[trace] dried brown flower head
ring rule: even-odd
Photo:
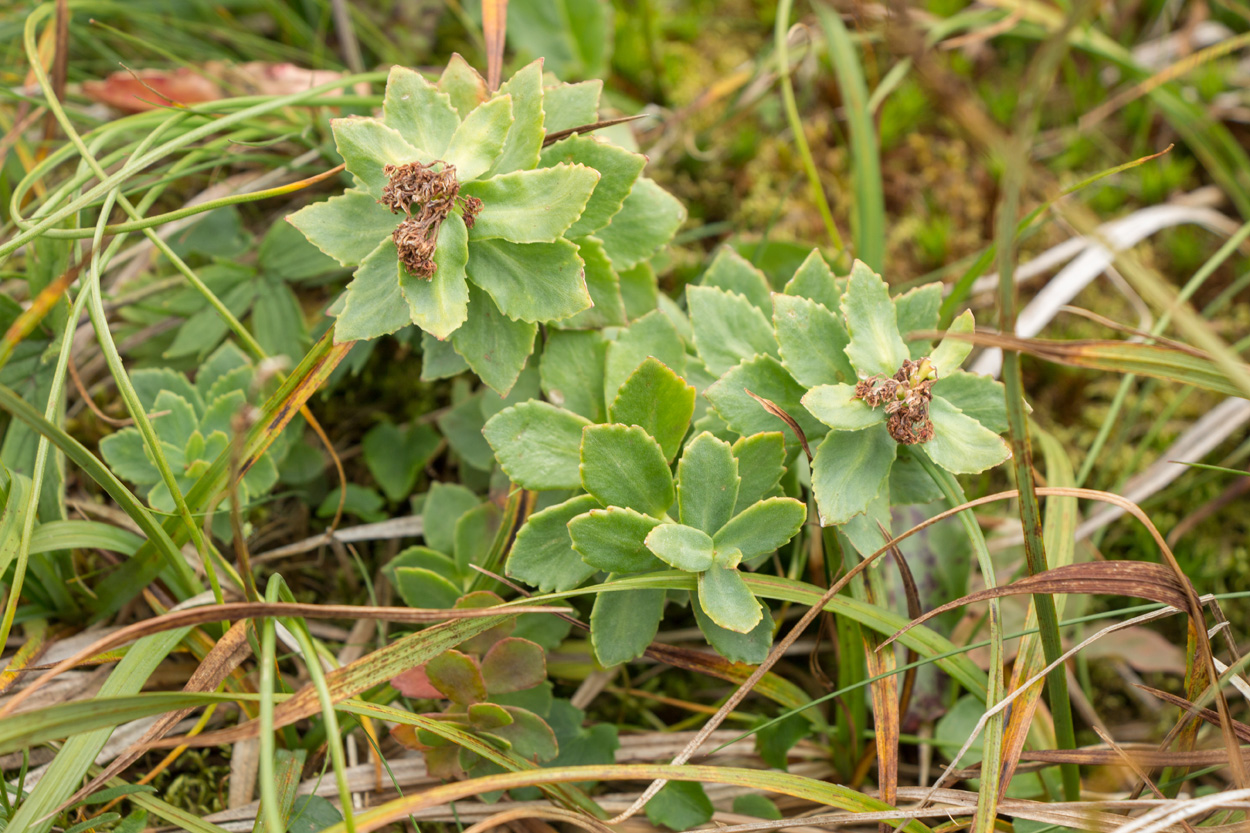
[[[393,213],[406,215],[392,234],[401,262],[413,277],[431,279],[438,269],[433,257],[441,224],[459,203],[463,206],[463,218],[467,228],[473,228],[476,216],[483,207],[482,201],[474,197],[460,197],[460,185],[455,175],[455,166],[437,160],[428,164],[416,162],[384,166],[383,171],[387,178],[382,197],[378,202],[388,207]]]
[[[936,369],[927,357],[917,360],[907,359],[893,377],[875,376],[859,381],[855,389],[855,397],[874,408],[883,405],[888,416],[887,430],[897,442],[909,445],[923,443],[933,438],[934,428],[929,416],[929,406],[932,399],[932,386],[936,379]]]

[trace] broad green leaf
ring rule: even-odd
[[[863,401],[855,397],[856,389],[854,385],[846,384],[826,384],[811,389],[802,397],[802,404],[814,416],[829,427],[836,430],[857,431],[886,421],[887,417],[884,407],[873,408]]]
[[[586,563],[574,549],[568,523],[576,517],[599,507],[599,502],[589,495],[582,495],[533,514],[518,533],[507,560],[506,573],[509,577],[523,581],[545,592],[561,592],[573,589],[595,573],[596,568]]]
[[[760,310],[741,295],[712,287],[687,286],[687,301],[694,333],[694,343],[708,368],[714,375],[720,376],[739,363],[759,355],[779,356],[778,344],[771,325]]]
[[[102,439],[100,443],[100,454],[118,477],[140,485],[145,485],[158,482],[162,476],[145,453],[145,441],[137,428],[127,427]]]
[[[539,365],[543,393],[552,403],[597,423],[606,421],[606,410],[603,398],[604,363],[608,344],[599,331],[554,331],[549,334]]]
[[[436,430],[430,425],[415,423],[406,429],[401,429],[388,421],[380,423],[369,430],[362,439],[363,458],[374,479],[393,503],[409,497],[426,464],[440,445],[441,438]]]
[[[733,444],[732,451],[737,463],[737,469],[740,479],[736,502],[732,514],[736,514],[749,506],[766,497],[772,496],[785,472],[785,448],[784,437],[780,431],[770,431],[742,437]],[[679,467],[679,502],[680,498],[680,471]]]
[[[786,295],[802,297],[821,304],[831,311],[838,312],[845,287],[840,285],[818,250],[813,249],[786,285],[784,291]]]
[[[516,72],[509,80],[502,84],[494,100],[509,95],[511,99],[511,113],[515,120],[509,130],[501,153],[490,169],[490,176],[521,170],[528,170],[537,166],[544,137],[544,124],[542,70],[542,60],[532,62]]]
[[[515,637],[508,637],[496,643],[482,658],[481,671],[487,690],[491,695],[525,690],[539,685],[546,680],[546,665],[544,652],[540,646],[527,640]]]
[[[675,457],[688,430],[695,406],[696,390],[656,358],[646,358],[621,386],[615,399],[609,407],[608,414],[610,422],[641,427],[658,442],[667,462]]]
[[[513,123],[512,100],[509,95],[500,95],[477,107],[464,118],[451,139],[443,160],[454,167],[457,181],[463,184],[478,178],[485,174],[500,157],[506,138]]]
[[[218,383],[225,377],[236,372],[241,373],[245,370],[250,374],[251,366],[247,356],[231,342],[225,342],[222,346],[212,353],[198,369],[195,376],[194,390],[198,395],[188,396],[186,392],[189,386],[185,378],[176,375],[182,382],[172,389],[163,384],[160,389],[170,389],[180,394],[194,405],[198,411],[203,411],[204,401],[213,401],[225,393]],[[136,391],[140,396],[140,402],[145,400],[143,392],[139,389],[139,379],[152,371],[140,370],[132,374],[136,384]],[[250,375],[242,388],[251,387]],[[163,375],[162,380],[169,381]]]
[[[524,488],[533,490],[576,489],[581,485],[579,452],[583,428],[591,424],[588,420],[572,412],[541,401],[531,400],[503,410],[485,423],[483,434],[494,451],[499,464],[511,480]]]
[[[453,53],[438,82],[438,90],[448,96],[451,104],[461,118],[465,117],[488,98],[489,94],[485,79],[458,53]]]
[[[319,249],[345,267],[357,265],[378,247],[379,243],[391,235],[401,219],[377,202],[377,198],[360,190],[350,189],[325,201],[310,204],[285,218]]]
[[[450,341],[438,339],[427,332],[422,331],[421,336],[422,368],[420,377],[422,381],[431,381],[455,376],[470,369],[468,365],[455,349]]]
[[[259,271],[268,278],[289,281],[300,281],[337,271],[336,261],[324,253],[306,237],[302,231],[289,222],[278,221],[273,223],[263,237],[257,253],[257,263]],[[395,219],[388,210],[374,203],[383,213]],[[369,225],[362,217],[362,225]]]
[[[460,517],[455,523],[453,550],[458,569],[464,575],[470,575],[472,564],[483,566],[490,551],[502,520],[502,512],[494,503],[486,502],[471,509]]]
[[[756,734],[756,751],[768,766],[785,771],[788,767],[787,753],[801,740],[807,737],[812,731],[812,723],[805,718],[810,712],[791,715],[774,724],[762,727]]]
[[[930,415],[934,429],[934,437],[923,445],[923,449],[936,464],[955,474],[975,474],[997,465],[1010,458],[1010,448],[1002,438],[940,396],[934,396],[930,404]]]
[[[446,439],[454,452],[461,457],[464,463],[480,470],[489,472],[494,466],[494,453],[482,435],[482,429],[486,420],[481,407],[481,396],[473,396],[457,403],[440,415],[436,421],[439,429]]]
[[[856,380],[856,374],[845,352],[850,340],[844,326],[837,316],[822,304],[801,297],[777,294],[773,296],[773,321],[783,363],[798,382],[808,387]]]
[[[996,434],[1005,433],[1008,429],[1004,387],[1002,383],[988,376],[958,370],[941,374],[931,389],[935,396],[941,396],[967,416],[971,417]]]
[[[284,357],[293,364],[304,355],[308,342],[303,310],[297,297],[286,282],[276,279],[260,282],[252,310],[251,327],[259,344],[268,355],[275,358]]]
[[[746,634],[753,630],[763,619],[762,607],[746,585],[737,569],[714,565],[698,576],[698,602],[711,620],[721,627],[737,633]]]
[[[334,339],[336,343],[373,339],[396,331],[412,323],[408,306],[402,294],[399,278],[400,266],[395,246],[391,239],[387,238],[361,264],[345,291],[345,302],[336,319]]]
[[[861,376],[879,375],[892,376],[909,356],[908,350],[899,333],[895,309],[885,282],[862,262],[855,261],[841,306],[850,338],[846,353],[852,364]]]
[[[937,329],[939,321],[939,312],[942,299],[942,285],[938,283],[930,283],[915,288],[894,298],[898,329],[908,346],[910,358],[917,359],[930,354],[930,342],[926,340],[906,341],[907,335],[912,332]]]
[[[598,120],[598,109],[603,87],[603,80],[593,79],[576,83],[551,85],[544,88],[544,129],[548,136],[556,132],[567,130],[592,124]]]
[[[700,280],[700,285],[717,288],[742,295],[753,305],[766,314],[770,309],[771,288],[765,275],[731,247],[725,246],[719,250]]]
[[[561,77],[595,77],[607,74],[614,30],[612,4],[599,0],[513,0],[508,10],[508,42],[518,53],[528,56],[542,56],[545,60],[545,69]]]
[[[441,92],[416,71],[400,66],[393,66],[388,77],[383,106],[383,122],[400,133],[409,143],[435,157],[442,157],[461,120],[453,108],[449,95]]]
[[[604,402],[613,402],[616,398],[620,388],[642,362],[653,356],[680,376],[685,373],[686,355],[682,341],[675,327],[663,313],[657,310],[647,314],[635,321],[612,342],[608,345],[605,362],[604,379]]]
[[[688,443],[677,467],[677,498],[681,523],[698,529],[712,536],[733,516],[739,492],[739,463],[730,445],[705,432],[700,434]]]
[[[436,481],[432,483],[423,508],[423,518],[424,538],[429,547],[444,554],[453,554],[455,543],[455,527],[460,518],[481,503],[480,499],[470,490],[461,485]]]
[[[199,424],[194,408],[186,399],[170,391],[162,391],[156,398],[153,409],[162,416],[152,417],[152,424],[159,438],[164,442],[168,442],[180,449],[184,448]]]
[[[344,160],[347,169],[364,187],[375,200],[381,198],[388,177],[382,172],[386,165],[402,165],[414,162],[429,164],[437,157],[416,148],[405,140],[400,133],[376,119],[357,116],[331,119],[331,125],[339,154]]]
[[[429,661],[426,665],[426,673],[432,685],[455,703],[465,705],[486,700],[487,693],[480,669],[472,658],[456,650],[449,650]]]
[[[469,285],[470,306],[467,321],[452,334],[452,341],[456,349],[482,381],[502,396],[508,393],[523,369],[532,350],[537,329],[536,324],[512,320],[503,314],[484,290]]]
[[[717,551],[735,548],[741,551],[743,560],[749,560],[761,555],[773,552],[792,539],[806,521],[806,508],[802,502],[788,497],[772,497],[758,502],[748,507],[725,524],[713,537]]]
[[[564,235],[583,213],[601,175],[592,166],[562,164],[535,170],[521,170],[466,184],[460,193],[481,199],[483,205],[468,236],[474,241],[492,238],[499,238],[518,243],[552,242]]]
[[[755,665],[764,661],[772,644],[774,623],[766,608],[762,608],[760,620],[756,626],[746,633],[740,633],[723,628],[710,619],[704,610],[703,604],[696,598],[691,606],[698,626],[714,649],[728,660]]]
[[[735,796],[732,807],[734,813],[769,820],[779,820],[785,817],[774,802],[762,795],[754,793]]]
[[[953,374],[962,365],[974,346],[970,341],[953,337],[949,334],[969,334],[975,332],[975,321],[971,310],[965,310],[962,314],[955,318],[948,329],[948,335],[944,337],[930,355],[932,363],[937,370],[939,379]]]
[[[574,241],[578,247],[578,253],[584,264],[584,277],[593,305],[579,313],[555,323],[560,329],[597,329],[610,326],[624,326],[628,321],[621,292],[620,278],[613,269],[600,242],[595,237],[583,237]]]
[[[675,831],[685,831],[701,826],[711,820],[714,810],[713,806],[702,785],[695,782],[671,781],[662,788],[646,806],[646,816],[652,824],[665,826]]]
[[[612,218],[612,222],[596,234],[602,241],[614,267],[619,271],[626,270],[649,258],[670,241],[686,218],[686,211],[679,201],[649,178],[640,176],[624,201],[621,210]]]
[[[573,548],[591,568],[613,573],[634,573],[665,569],[664,565],[646,547],[645,538],[660,522],[652,517],[621,507],[611,507],[604,509],[593,509],[572,519],[567,525]]]
[[[232,424],[235,417],[241,410],[245,401],[245,397],[242,391],[235,390],[227,394],[217,396],[205,412],[199,424],[199,431],[207,438],[211,438],[214,432],[220,432],[228,437],[234,433]]]
[[[539,716],[525,709],[512,706],[504,707],[513,718],[513,723],[495,730],[491,733],[510,742],[513,753],[524,760],[544,762],[552,760],[558,753],[558,745],[553,731]]]
[[[627,318],[631,320],[639,318],[656,309],[658,304],[658,281],[653,267],[648,263],[642,263],[619,274],[621,293]]]
[[[713,561],[713,540],[709,535],[701,530],[681,524],[666,523],[655,527],[647,536],[645,541],[647,548],[661,560],[673,568],[690,572],[699,572],[711,568]]]
[[[606,506],[627,507],[655,517],[662,517],[673,503],[674,488],[667,462],[657,441],[642,428],[615,424],[589,426],[584,429],[581,447],[581,478],[583,488]]]
[[[468,234],[461,218],[453,213],[441,223],[433,259],[437,269],[431,278],[425,279],[412,275],[401,265],[398,271],[401,292],[406,302],[411,320],[424,331],[439,339],[446,339],[467,320],[469,292],[466,282],[466,267],[469,255]]]
[[[523,370],[513,388],[506,396],[502,396],[492,391],[487,390],[481,392],[481,409],[484,419],[489,419],[508,407],[529,400],[535,400],[540,398],[540,383],[539,374],[536,367],[531,364]]]
[[[408,606],[421,609],[450,609],[463,592],[463,588],[456,585],[440,574],[426,568],[408,567],[402,567],[394,569],[395,586],[398,593]]]
[[[631,589],[629,590],[602,592],[597,594],[591,616],[591,641],[597,661],[606,668],[636,659],[642,655],[655,637],[662,617],[666,594],[665,590]]]
[[[729,426],[743,436],[764,432],[782,430],[787,443],[797,443],[790,429],[778,418],[770,413],[757,401],[748,395],[747,391],[772,402],[789,414],[801,426],[810,442],[825,433],[825,427],[808,413],[800,402],[807,389],[796,382],[773,356],[758,356],[733,368],[714,384],[704,391],[704,395]]]
[[[453,584],[458,584],[463,578],[454,560],[448,556],[427,547],[418,545],[406,548],[385,564],[381,571],[393,582],[395,581],[395,570],[402,568],[419,568],[427,570],[445,578]]]
[[[888,432],[883,424],[862,431],[832,431],[824,439],[815,454],[812,466],[811,483],[816,499],[821,526],[840,525],[864,511],[885,486],[899,445]]]
[[[889,481],[889,498],[891,505],[898,506],[909,504],[925,504],[939,499],[944,495],[930,475],[913,457],[910,446],[900,446],[897,457],[891,469]]]
[[[331,518],[336,514],[340,501],[340,494],[343,494],[343,509],[344,514],[354,516],[368,523],[380,522],[385,519],[385,501],[379,493],[372,489],[353,483],[348,483],[343,493],[336,490],[329,493],[317,509],[317,518]]]
[[[471,281],[490,295],[503,313],[514,320],[529,322],[542,322],[566,318],[589,307],[591,302],[582,273],[583,264],[573,243],[563,239],[550,243],[514,243],[504,240],[475,240],[470,247],[468,274]]]
[[[585,209],[568,233],[570,239],[591,234],[604,227],[620,210],[633,185],[646,163],[646,157],[626,150],[594,136],[574,135],[543,149],[540,163],[544,168],[562,163],[587,165],[602,174]]]

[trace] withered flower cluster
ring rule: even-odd
[[[392,237],[398,251],[400,261],[413,276],[429,280],[438,268],[433,258],[440,226],[459,201],[462,205],[464,222],[469,229],[473,227],[475,218],[482,208],[481,200],[474,197],[461,197],[453,165],[436,160],[428,165],[418,162],[384,166],[383,171],[387,178],[382,197],[378,202],[386,206],[394,213],[403,213],[407,216],[394,230]]]
[[[936,380],[936,370],[928,358],[917,360],[907,359],[891,379],[878,375],[858,381],[854,396],[874,408],[884,405],[888,417],[887,430],[897,442],[909,445],[923,443],[933,438],[934,428],[929,413],[933,385]]]

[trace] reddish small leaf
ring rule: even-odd
[[[486,690],[478,663],[472,658],[456,650],[449,650],[427,663],[425,669],[430,682],[442,695],[456,703],[465,704],[480,702],[486,699]]]
[[[513,692],[529,689],[541,684],[546,678],[545,654],[540,646],[526,639],[511,637],[499,641],[483,658],[481,671],[488,693],[495,694]]]
[[[443,699],[443,694],[431,684],[425,666],[418,666],[402,673],[390,680],[390,684],[398,691],[406,697],[418,699]]]

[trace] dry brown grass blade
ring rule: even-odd
[[[1222,722],[1221,717],[1216,711],[1196,705],[1188,699],[1141,684],[1136,684],[1136,687],[1180,708],[1188,714],[1201,719],[1215,726],[1220,727]],[[1250,743],[1250,725],[1241,722],[1230,718],[1228,724],[1234,734],[1242,741]]]
[[[594,833],[613,833],[612,829],[598,820],[585,814],[554,807],[549,808],[529,806],[502,810],[465,829],[464,833],[483,833],[512,822],[536,819],[566,823]]]
[[[248,623],[236,622],[217,642],[190,677],[182,690],[188,692],[203,692],[215,690],[235,668],[239,666],[252,652],[247,637]],[[55,815],[99,789],[144,754],[149,743],[164,736],[195,709],[187,708],[161,715],[142,737],[94,778],[50,814]]]
[[[1189,597],[1173,571],[1164,566],[1148,562],[1124,561],[1073,563],[1021,579],[1011,584],[976,592],[940,606],[922,616],[883,643],[884,647],[912,628],[946,611],[972,603],[1011,595],[1032,594],[1095,594],[1118,595],[1149,599],[1182,609],[1188,606]],[[1185,583],[1192,591],[1187,579]]]
[[[795,420],[783,409],[771,401],[755,394],[751,391],[744,388],[744,392],[759,403],[767,412],[780,419],[788,426],[798,439],[810,463],[813,458],[807,439],[803,430]]]
[[[39,659],[49,646],[47,625],[43,622],[35,622],[27,626],[29,635],[27,639],[19,648],[0,674],[0,695],[12,686],[22,672],[34,666]]]
[[[1100,748],[1085,748],[1073,750],[1027,750],[1021,753],[1021,760],[1045,763],[1074,763],[1082,765],[1114,765],[1124,763],[1121,753],[1131,756],[1136,764],[1145,767],[1157,767],[1169,765],[1204,766],[1227,763],[1228,759],[1228,749],[1220,748],[1183,752],[1170,750],[1160,751],[1157,746],[1120,744],[1121,752]],[[968,768],[973,778],[980,764]]]
[[[498,617],[502,611],[492,608],[449,610],[430,610],[401,607],[372,607],[368,606],[236,602],[178,610],[129,625],[111,633],[74,655],[58,663],[0,707],[0,718],[11,715],[18,706],[56,676],[102,653],[149,635],[178,628],[228,620],[232,621],[265,617],[284,617],[334,619],[356,619],[365,618],[416,624],[491,618]],[[563,613],[569,609],[539,606],[507,607],[506,613]]]
[[[646,118],[649,114],[639,114],[637,115],[618,117],[599,121],[594,123],[566,129],[547,134],[544,139],[543,146],[546,147],[572,135],[579,134],[586,134],[602,128]]]
[[[507,0],[482,0],[482,25],[487,57],[487,88],[492,92],[498,89],[501,79],[506,32],[507,10]]]

